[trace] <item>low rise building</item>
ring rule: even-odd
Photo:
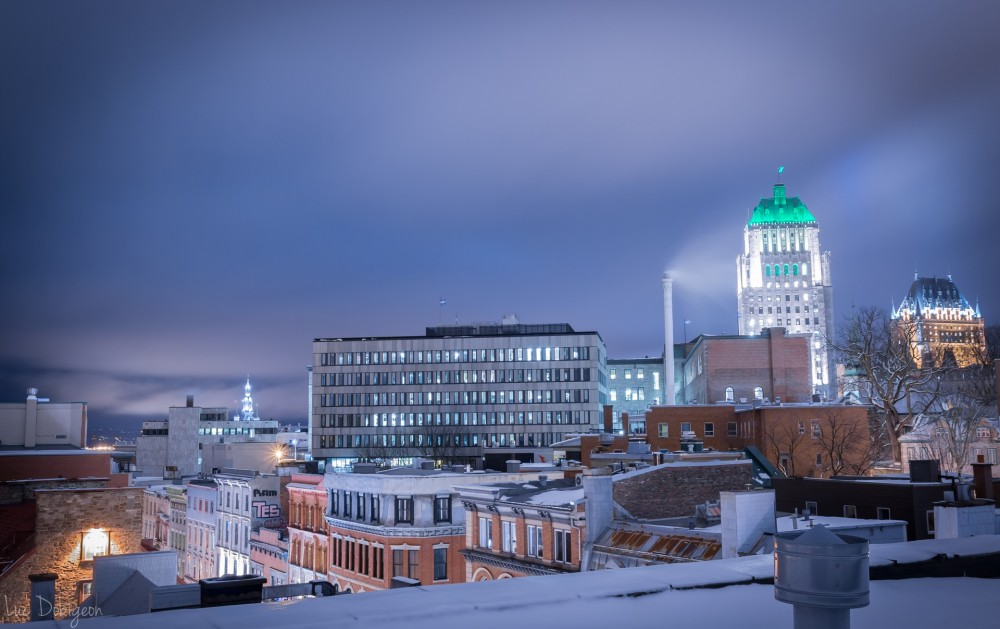
[[[288,566],[289,583],[307,583],[314,580],[327,580],[330,543],[327,522],[325,518],[328,505],[328,496],[324,481],[324,476],[319,474],[293,474],[287,486],[289,504],[288,523],[288,544],[290,548]]]
[[[330,533],[329,578],[340,592],[356,592],[389,589],[395,578],[426,585],[466,582],[466,573],[462,551],[466,546],[466,516],[455,486],[505,481],[528,482],[539,478],[539,469],[554,469],[550,466],[521,469],[519,463],[513,463],[511,472],[467,472],[465,465],[437,471],[431,462],[422,462],[413,467],[375,472],[374,466],[356,465],[352,474],[326,474],[324,483],[328,493],[328,510],[326,518]],[[547,471],[553,479],[563,476],[559,471]]]
[[[210,478],[217,484],[216,523],[216,568],[219,576],[231,574],[241,575],[250,573],[250,535],[252,530],[274,525],[283,526],[284,522],[280,500],[280,488],[279,477],[274,474],[264,474],[251,470],[224,469]]]
[[[186,536],[184,558],[184,582],[195,583],[202,579],[218,576],[216,569],[216,514],[215,509],[218,499],[218,489],[215,481],[198,479],[190,481],[187,485]]]
[[[251,532],[249,545],[250,549],[250,573],[261,576],[265,579],[265,585],[273,586],[278,585],[284,585],[288,583],[289,559],[289,540],[287,530],[262,527]]]

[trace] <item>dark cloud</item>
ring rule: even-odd
[[[836,310],[846,314],[852,304],[887,304],[907,290],[913,272],[952,276],[992,322],[1000,312],[996,279],[1000,147],[1000,41],[995,32],[1000,6],[973,0],[937,6],[719,2],[677,8],[660,2],[342,3],[171,2],[7,3],[0,7],[0,173],[4,229],[0,231],[2,380],[0,390],[18,400],[26,386],[41,386],[53,399],[86,398],[95,412],[155,417],[196,389],[202,404],[231,404],[247,371],[260,381],[276,417],[301,418],[305,413],[305,367],[313,336],[416,334],[439,321],[493,320],[511,311],[527,321],[564,321],[601,332],[613,356],[657,355],[662,343],[660,275],[675,273],[676,337],[698,333],[735,332],[735,262],[748,209],[770,191],[776,165],[784,164],[789,192],[801,197],[821,222],[823,247],[832,251]]]

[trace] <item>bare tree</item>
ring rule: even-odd
[[[882,422],[894,462],[901,462],[900,436],[905,433],[914,417],[933,405],[939,393],[939,378],[946,370],[940,367],[918,368],[914,359],[916,344],[916,326],[912,321],[892,320],[886,310],[875,307],[861,307],[850,318],[840,341],[828,341],[830,351],[846,366],[845,389],[851,388],[861,397],[862,401],[876,407]]]
[[[795,463],[795,454],[797,449],[804,444],[807,438],[805,434],[805,427],[800,428],[786,422],[774,422],[764,428],[763,435],[766,446],[773,461],[781,472],[788,476],[796,476]],[[787,455],[788,465],[782,464],[783,455]]]
[[[824,473],[830,476],[851,475],[863,475],[869,472],[879,459],[884,447],[879,432],[881,423],[868,417],[863,419],[853,418],[841,410],[831,410],[824,419],[819,420],[819,433],[816,438],[815,446],[823,455],[823,462],[818,468]]]
[[[363,461],[374,463],[380,467],[388,467],[392,465],[400,459],[407,457],[406,449],[401,446],[384,444],[380,443],[373,437],[371,445],[361,447],[357,449],[359,459]]]
[[[948,395],[943,401],[943,409],[932,427],[932,448],[939,457],[942,469],[960,474],[968,471],[972,444],[977,440],[977,432],[982,422],[989,414],[990,407],[974,397],[960,394]]]

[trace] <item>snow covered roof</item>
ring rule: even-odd
[[[31,629],[130,629],[140,625],[145,629],[208,628],[282,626],[300,629],[356,628],[403,629],[508,629],[512,627],[556,626],[582,629],[621,625],[624,619],[668,622],[676,626],[721,627],[741,626],[792,627],[793,608],[774,599],[774,586],[763,582],[773,577],[774,559],[766,555],[700,563],[663,565],[438,586],[424,586],[324,598],[160,612],[142,616],[140,624],[135,617],[70,618],[33,624]],[[888,627],[961,627],[977,629],[994,628],[1000,609],[996,580],[968,578],[925,578],[870,582],[870,606],[851,611],[851,629],[884,629]],[[942,542],[914,552],[961,552],[953,543],[1000,548],[1000,536],[987,536]],[[872,546],[873,551],[898,545]]]

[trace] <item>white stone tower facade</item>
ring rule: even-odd
[[[744,231],[744,253],[737,258],[738,325],[740,334],[759,334],[764,328],[783,327],[790,334],[811,334],[811,369],[814,392],[827,399],[836,395],[835,371],[828,356],[826,341],[834,335],[832,288],[830,276],[830,253],[821,251],[818,222],[798,197],[787,198],[784,184],[776,183],[773,189],[773,198],[762,197],[748,221]]]

